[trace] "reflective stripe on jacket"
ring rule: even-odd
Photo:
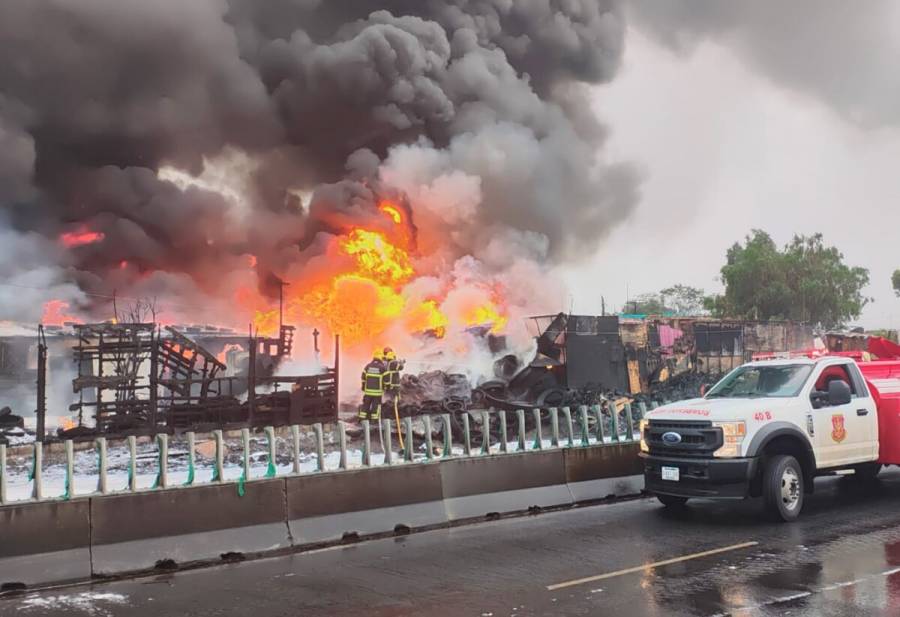
[[[383,396],[386,379],[385,365],[382,362],[374,360],[366,365],[362,373],[362,390],[365,395],[376,396]]]

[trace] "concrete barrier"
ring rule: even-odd
[[[539,507],[558,507],[606,497],[635,494],[643,487],[636,443],[619,444],[487,455],[255,480],[245,482],[243,497],[234,482],[96,496],[68,501],[44,501],[0,506],[0,583],[46,584],[88,579],[95,575],[119,574],[149,569],[165,559],[179,564],[217,560],[225,553],[264,553],[280,549],[339,541],[347,534],[369,535],[394,531],[397,526],[413,529]]]
[[[440,462],[414,465],[402,465],[292,477],[286,479],[288,522],[295,545],[299,545],[337,540],[350,533],[362,535],[393,531],[397,525],[413,528],[446,523],[447,519],[442,500]]]
[[[0,508],[0,585],[15,583],[33,585],[41,583],[82,580],[91,577],[90,540],[91,536],[89,500],[80,499],[71,501],[54,501],[6,505]]]
[[[444,460],[441,464],[441,481],[445,506],[449,520],[458,520],[491,514],[526,510],[532,507],[551,507],[572,504],[573,500],[566,483],[564,462],[562,449],[546,451],[496,455],[488,457]]]
[[[289,547],[291,543],[285,521],[285,485],[283,479],[251,481],[245,484],[245,495],[239,496],[235,484],[212,485],[91,498],[92,556],[94,574],[106,574],[152,568],[158,561],[170,559],[180,564],[193,561],[216,559],[228,552],[253,553]]]
[[[643,488],[643,479],[641,462],[637,455],[639,446],[633,442],[594,448],[576,448],[562,450],[564,460],[566,481],[575,502],[580,502],[619,496],[638,494]]]

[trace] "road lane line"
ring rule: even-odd
[[[742,543],[696,553],[651,563],[607,573],[563,582],[547,586],[546,590],[551,591],[606,579],[672,564],[755,546],[759,544],[756,540]]]

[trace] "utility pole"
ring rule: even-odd
[[[281,335],[281,331],[283,326],[283,317],[284,299],[283,295],[284,291],[284,287],[288,285],[288,283],[284,281],[279,279],[279,336]]]

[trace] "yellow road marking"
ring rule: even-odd
[[[757,541],[750,541],[742,543],[696,553],[651,563],[607,573],[563,582],[547,586],[546,589],[552,591],[560,589],[611,578],[671,564],[695,559],[750,547],[758,545]]]

